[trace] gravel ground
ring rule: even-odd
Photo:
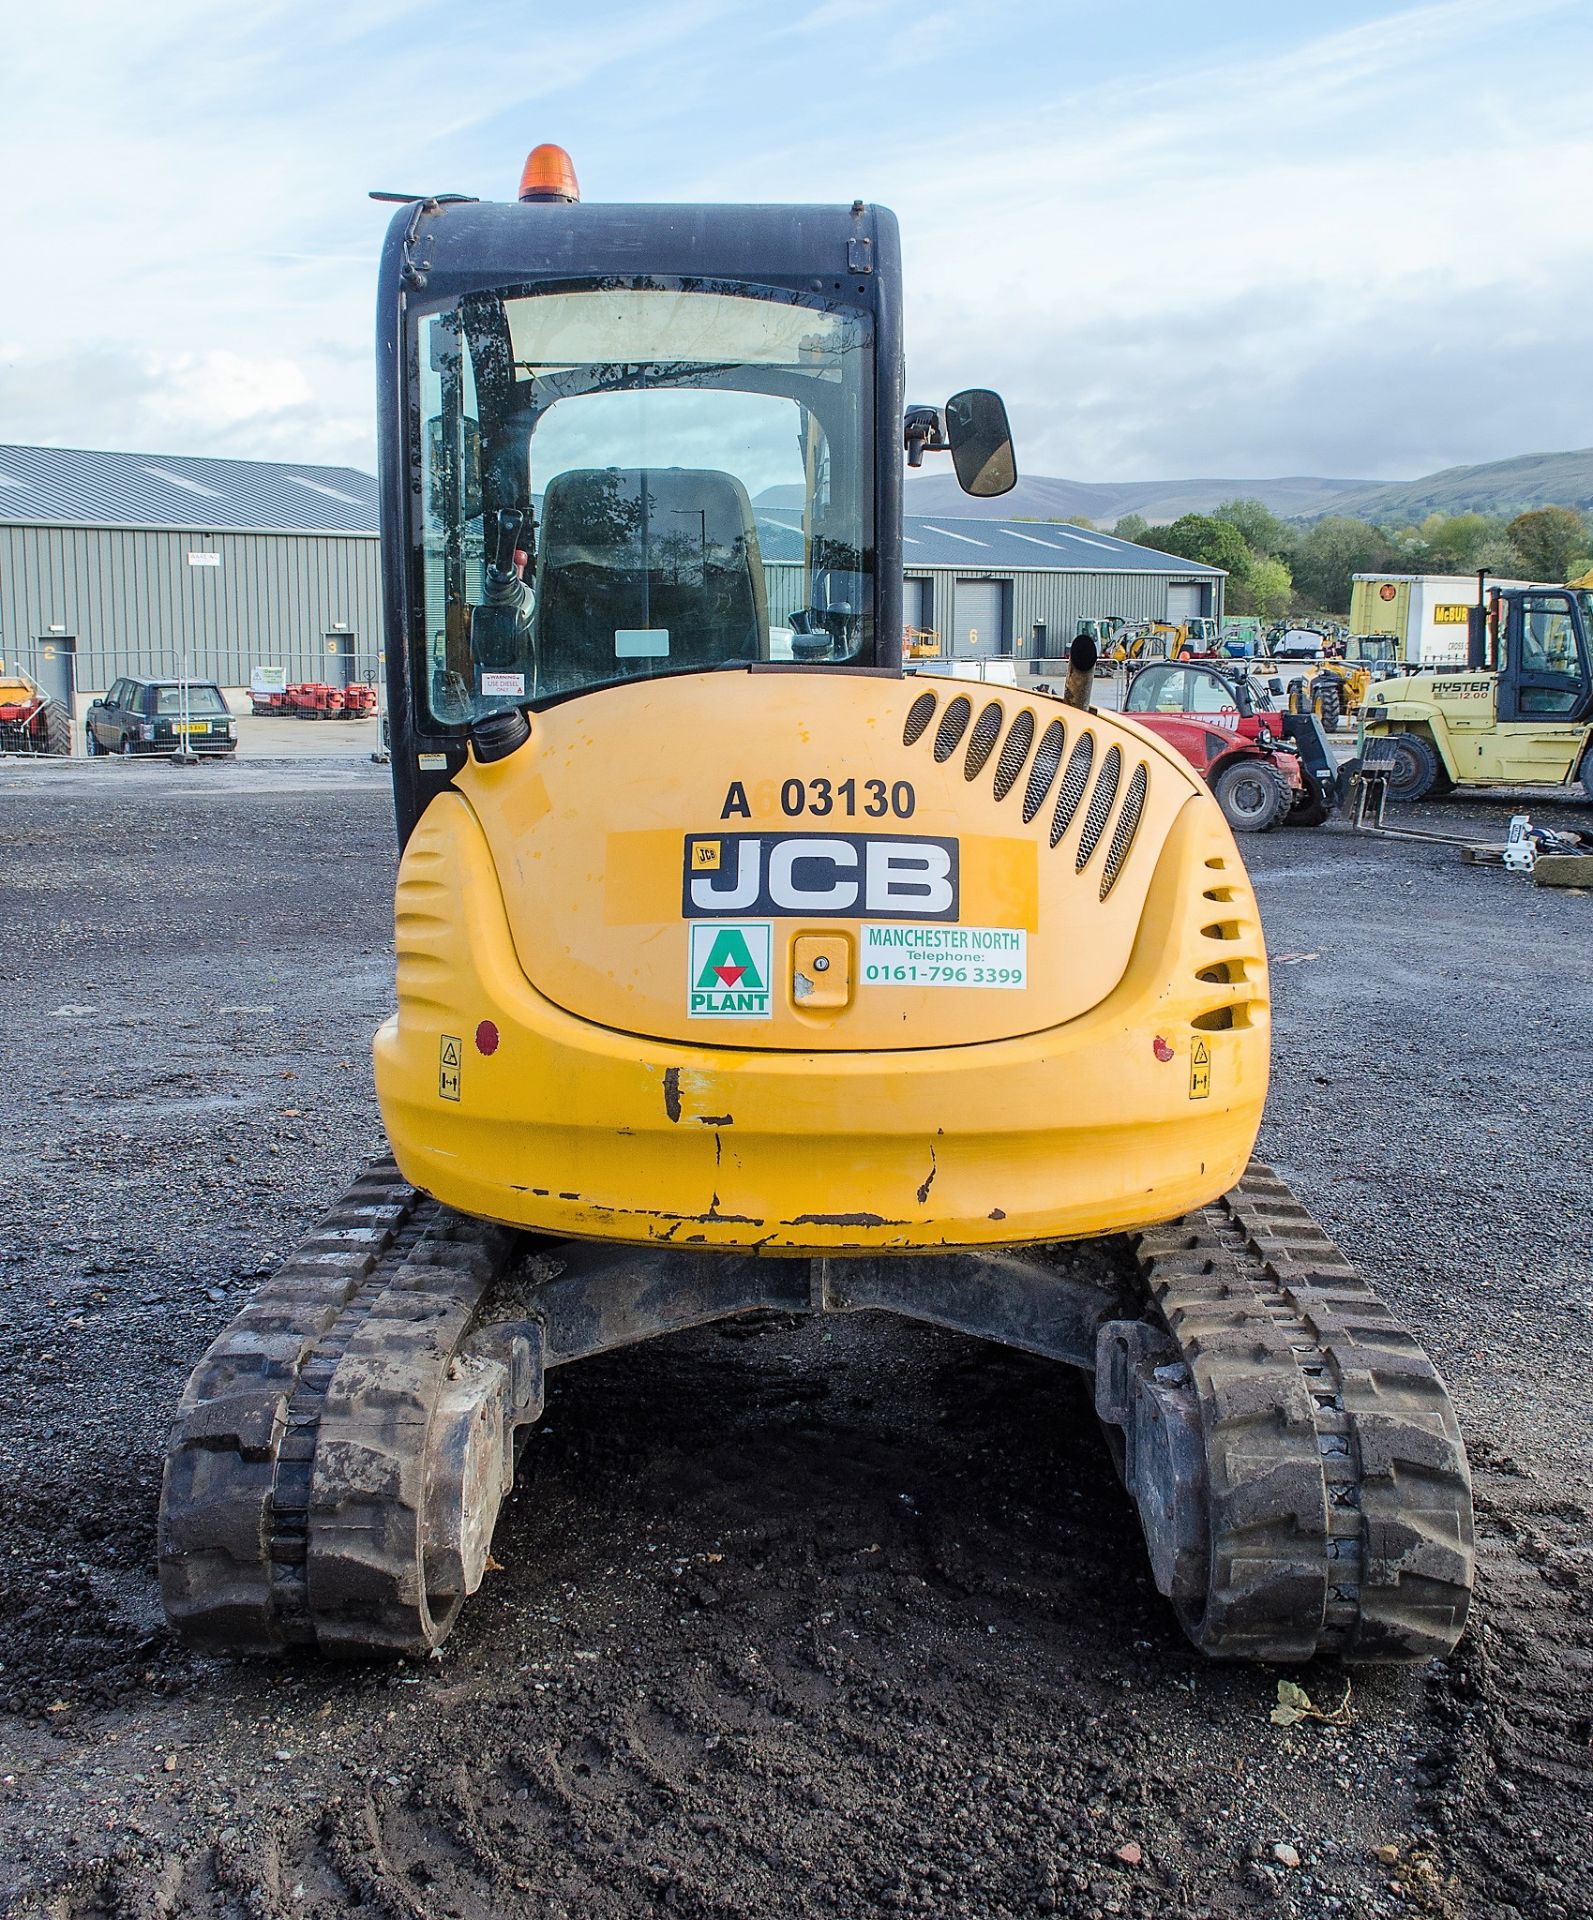
[[[297,766],[0,768],[0,966],[9,1089],[8,1222],[0,1294],[0,1606],[0,1911],[65,1919],[208,1915],[560,1916],[1366,1914],[1583,1916],[1593,1910],[1593,1521],[1590,1516],[1593,1217],[1585,1168],[1593,1010],[1593,900],[1338,827],[1248,841],[1275,963],[1276,1073],[1262,1147],[1428,1341],[1455,1388],[1473,1452],[1484,1547],[1479,1606],[1459,1653],[1427,1669],[1357,1676],[1343,1725],[1271,1726],[1276,1673],[1203,1666],[1156,1595],[1078,1382],[1046,1364],[891,1320],[733,1323],[561,1372],[494,1548],[501,1563],[438,1661],[386,1671],[240,1664],[185,1653],[163,1630],[151,1565],[161,1446],[184,1377],[212,1335],[379,1142],[367,1042],[390,997],[391,816],[382,772],[354,760]],[[1439,828],[1501,834],[1507,803],[1422,809]],[[1346,1681],[1326,1665],[1292,1676],[1333,1707]],[[1587,810],[1537,799],[1535,816],[1586,825]]]

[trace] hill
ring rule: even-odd
[[[1270,478],[1205,478],[1114,483],[1087,483],[1040,475],[1024,476],[1012,493],[996,500],[976,500],[962,494],[952,474],[945,469],[906,478],[905,507],[909,514],[1015,518],[1064,519],[1081,515],[1106,528],[1126,513],[1137,513],[1153,524],[1164,524],[1188,512],[1207,512],[1233,498],[1257,498],[1281,518],[1311,521],[1329,514],[1347,514],[1395,526],[1418,523],[1431,512],[1513,514],[1532,507],[1555,504],[1593,511],[1593,449],[1524,455],[1498,461],[1449,468],[1414,480],[1387,482],[1314,476]]]
[[[1394,525],[1417,524],[1430,513],[1476,512],[1509,515],[1544,505],[1561,505],[1586,510],[1593,509],[1593,448],[1566,452],[1531,454],[1489,463],[1452,467],[1413,481],[1380,484],[1342,496],[1331,510]]]
[[[1012,493],[995,500],[975,500],[963,494],[949,470],[906,478],[905,511],[914,514],[954,514],[979,517],[1058,519],[1081,516],[1108,528],[1124,514],[1137,513],[1153,523],[1167,523],[1187,512],[1205,512],[1235,497],[1259,498],[1280,517],[1312,518],[1338,511],[1341,497],[1373,488],[1377,483],[1362,479],[1336,479],[1304,476],[1263,479],[1201,478],[1112,483],[1087,483],[1043,476],[1024,476]]]

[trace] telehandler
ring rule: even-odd
[[[1343,720],[1358,715],[1371,685],[1398,662],[1397,643],[1392,635],[1351,636],[1343,642],[1329,642],[1310,679],[1299,677],[1289,681],[1287,703],[1290,714],[1315,714],[1328,732],[1336,732]]]
[[[166,1462],[158,1543],[167,1615],[194,1643],[232,1650],[415,1656],[438,1647],[483,1576],[495,1520],[554,1368],[634,1341],[750,1311],[890,1311],[1021,1348],[1086,1372],[1158,1582],[1196,1645],[1221,1658],[1419,1660],[1448,1651],[1464,1626],[1474,1564],[1468,1469],[1451,1401],[1431,1364],[1279,1179],[1250,1160],[1268,1082],[1269,994],[1259,916],[1234,840],[1197,772],[1144,728],[1086,707],[1093,643],[1081,637],[1063,698],[902,673],[902,466],[946,450],[970,493],[1001,494],[1016,478],[1003,404],[983,389],[904,409],[898,230],[883,207],[584,204],[567,154],[541,147],[509,205],[414,197],[393,218],[381,264],[378,316],[383,565],[397,830],[397,1009],[375,1038],[376,1085],[394,1160],[373,1165],[215,1340],[186,1387]],[[803,498],[800,569],[774,593],[754,500],[794,484]]]
[[[1593,801],[1593,592],[1566,587],[1492,588],[1485,603],[1471,610],[1466,668],[1449,667],[1376,682],[1365,692],[1359,741],[1385,740],[1390,758],[1389,791],[1393,798],[1414,801],[1465,787],[1563,785],[1576,781]]]

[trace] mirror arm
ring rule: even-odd
[[[951,450],[949,441],[945,436],[940,410],[936,407],[924,405],[909,405],[904,416],[904,442],[910,468],[921,468],[925,452],[946,452]]]

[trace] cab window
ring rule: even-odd
[[[1125,703],[1125,712],[1176,714],[1188,711],[1186,685],[1189,676],[1186,669],[1168,666],[1148,668],[1136,676]]]
[[[803,664],[867,664],[873,648],[872,343],[867,315],[824,296],[745,284],[604,281],[531,292],[482,293],[419,319],[413,345],[420,406],[411,458],[417,579],[416,674],[433,729],[464,726],[492,711],[661,675],[774,660]]]
[[[1229,684],[1214,674],[1192,671],[1187,676],[1186,694],[1190,704],[1185,710],[1207,716],[1236,717],[1237,711],[1233,691]]]
[[[1569,714],[1580,702],[1583,680],[1583,668],[1577,645],[1577,634],[1565,599],[1557,596],[1522,599],[1517,637],[1520,681],[1518,704],[1519,712],[1546,715]]]

